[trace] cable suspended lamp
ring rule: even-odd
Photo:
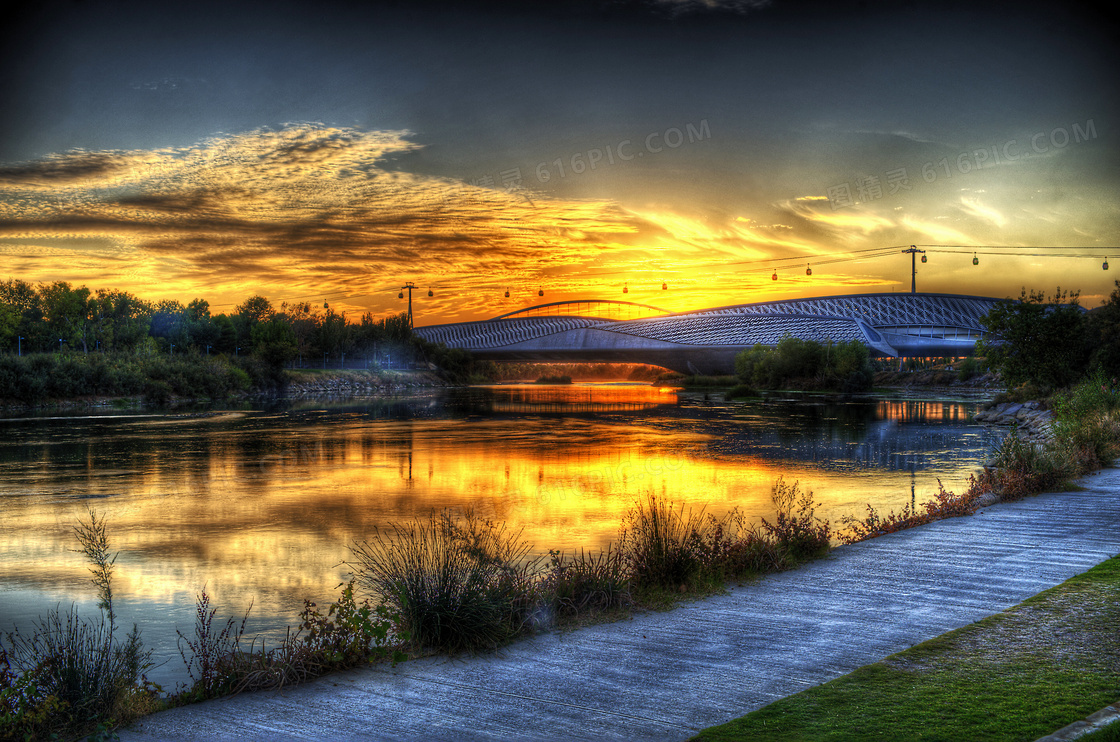
[[[974,266],[978,265],[979,261],[977,256],[975,252],[974,255],[972,262]]]
[[[504,294],[505,298],[509,298],[510,296],[510,292],[507,288]]]
[[[623,293],[626,294],[628,293],[628,285],[623,284],[625,285],[624,286]]]
[[[927,256],[924,254],[922,254],[920,261],[920,262],[925,263],[927,263]]]
[[[771,277],[773,281],[777,281],[778,280],[778,276],[777,275],[776,270],[775,270]]]
[[[807,277],[812,275],[812,271],[811,266],[807,263],[806,273]]]
[[[1109,268],[1107,259],[1107,255],[1102,265],[1102,270],[1107,271]]]

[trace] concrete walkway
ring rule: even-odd
[[[1081,480],[1086,491],[1043,495],[834,550],[830,557],[703,601],[617,623],[529,639],[487,656],[449,659],[440,657],[350,671],[285,691],[248,694],[164,712],[145,719],[119,736],[126,742],[154,740],[297,740],[687,739],[700,729],[725,721],[1012,606],[1083,571],[1120,552],[1120,470],[1110,469]]]

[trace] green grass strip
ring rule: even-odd
[[[910,648],[830,682],[776,702],[731,722],[704,730],[695,739],[709,741],[754,740],[831,742],[845,740],[988,740],[1033,742],[1120,699],[1120,557],[1115,557],[1008,610]]]

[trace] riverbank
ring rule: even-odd
[[[1120,552],[1120,524],[1115,506],[1120,470],[1111,469],[1079,480],[1080,491],[1044,494],[988,508],[971,517],[949,519],[835,549],[828,557],[669,611],[640,614],[628,621],[526,639],[494,653],[470,657],[430,657],[390,667],[374,666],[332,676],[279,693],[254,693],[161,712],[120,733],[122,740],[295,739],[312,735],[324,738],[461,739],[501,737],[547,739],[686,739],[703,730],[1005,609],[1058,584]],[[1067,724],[1098,709],[1071,709]]]
[[[317,397],[341,398],[352,396],[386,396],[424,389],[446,388],[453,385],[431,370],[303,370],[285,370],[279,386],[264,388],[248,388],[230,392],[217,399],[204,395],[167,391],[155,397],[150,393],[122,394],[91,394],[29,402],[11,398],[0,397],[0,411],[11,413],[29,412],[34,410],[161,409],[176,409],[223,402],[239,402],[275,398],[303,399]]]
[[[334,397],[386,395],[419,389],[445,388],[453,385],[431,370],[308,370],[286,370],[286,383],[282,395],[289,398],[302,398],[322,396]]]
[[[947,388],[997,392],[1005,389],[1002,381],[997,374],[991,373],[980,374],[963,379],[959,370],[944,369],[938,370],[904,371],[879,371],[874,375],[873,386],[878,387],[901,388],[924,387],[943,387]]]

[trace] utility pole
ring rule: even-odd
[[[408,290],[408,310],[407,315],[410,331],[413,327],[412,291],[412,290],[420,288],[410,281],[403,286],[398,294],[398,299],[404,299],[404,290]],[[430,297],[434,296],[434,293],[429,286],[428,295]]]
[[[920,253],[924,255],[925,251],[917,249],[915,245],[911,245],[909,249],[903,250],[900,252],[911,254],[912,260],[912,279],[911,294],[916,293],[916,263],[915,256]],[[925,259],[923,256],[923,262]]]
[[[413,328],[412,292],[412,290],[417,288],[410,280],[401,289],[398,295],[398,298],[405,298],[403,293],[406,289],[408,292],[408,307],[407,316],[410,330]]]

